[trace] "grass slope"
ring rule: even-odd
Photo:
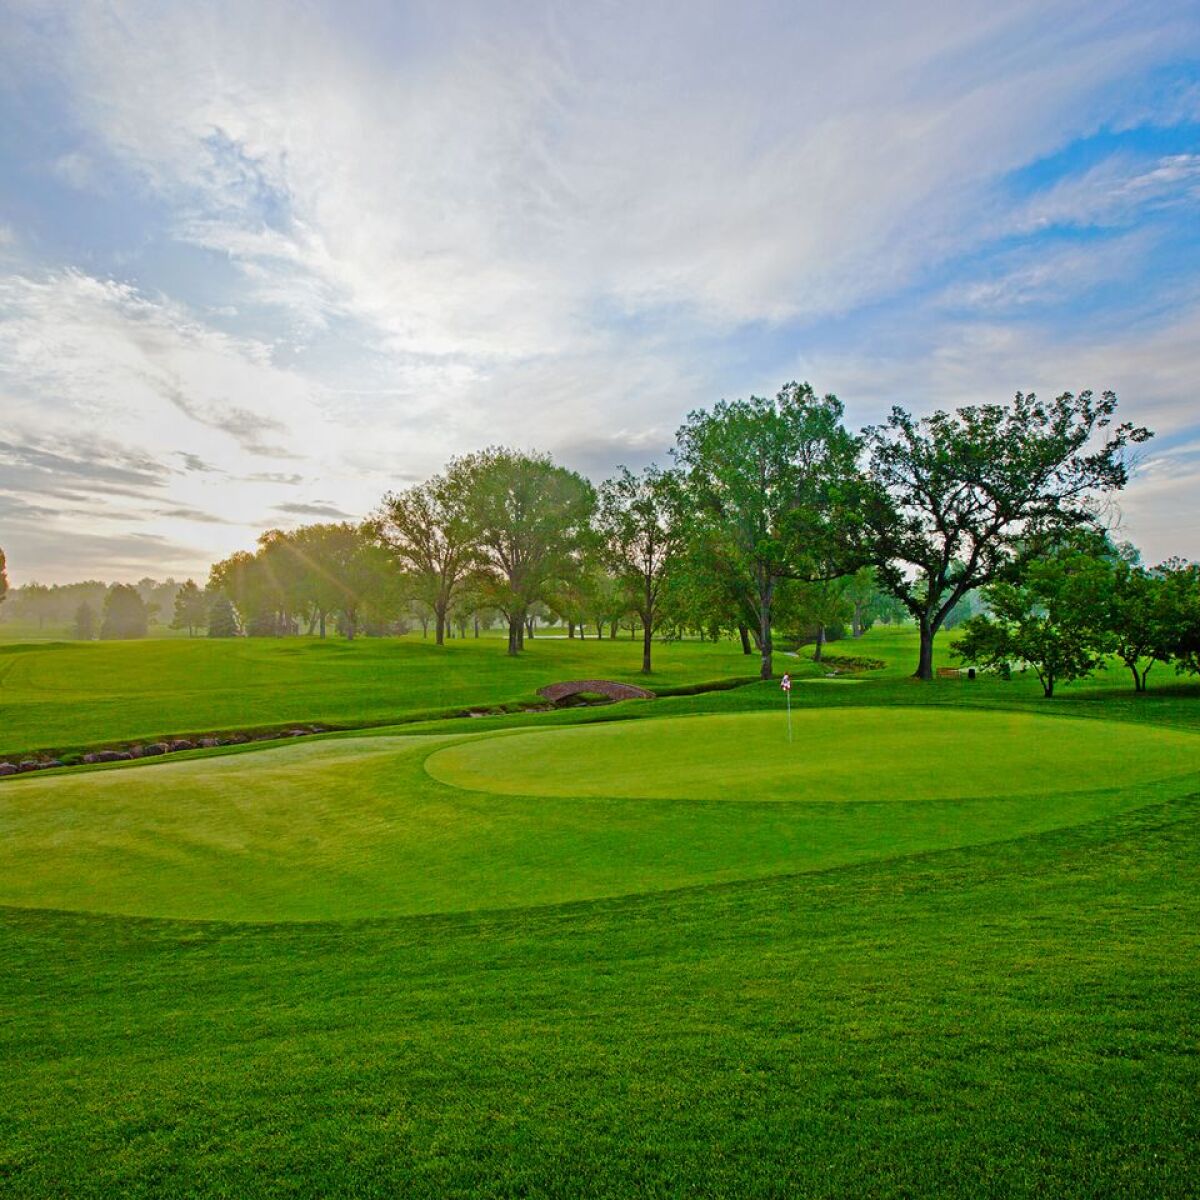
[[[1183,1197],[1194,1195],[1200,1066],[1197,1056],[1200,808],[1192,798],[1013,843],[666,896],[483,916],[308,926],[191,925],[12,911],[0,914],[0,1184],[10,1196],[683,1196],[698,1195]]]
[[[599,640],[533,639],[522,657],[509,660],[497,638],[454,640],[441,647],[422,639],[184,639],[99,643],[0,644],[0,755],[40,748],[62,748],[178,733],[257,727],[304,721],[346,725],[376,723],[453,707],[535,699],[536,688],[557,680],[598,676],[633,682],[648,680],[640,674],[641,642]],[[688,643],[657,647],[650,686],[679,685],[757,671],[732,644]]]
[[[273,750],[8,781],[0,790],[0,903],[134,915],[262,921],[346,918],[518,906],[662,890],[701,883],[817,869],[934,848],[973,844],[1077,823],[1200,789],[1200,736],[1151,727],[1037,716],[916,709],[805,711],[795,721],[804,745],[787,745],[778,712],[635,721],[542,731],[447,737],[366,737],[294,743]],[[1112,787],[1114,769],[1124,763],[1124,785]],[[1011,770],[998,771],[1008,746]]]
[[[1193,1197],[1199,1172],[1200,790],[1185,760],[1165,782],[1155,774],[1200,728],[1195,688],[1173,686],[1136,699],[1097,683],[1045,704],[1028,681],[909,682],[912,636],[885,629],[855,646],[890,663],[860,685],[797,688],[797,718],[837,735],[804,748],[824,756],[830,793],[863,776],[858,798],[796,802],[501,795],[450,787],[425,771],[429,754],[485,753],[498,780],[529,776],[516,750],[542,747],[546,776],[565,779],[589,753],[620,775],[619,740],[633,746],[664,782],[697,744],[680,736],[716,726],[684,715],[780,721],[775,685],[574,712],[407,726],[405,736],[360,735],[0,782],[0,1003],[0,1194],[16,1196],[935,1196]],[[237,643],[230,659],[154,659],[150,643],[114,653],[150,692],[142,709],[128,680],[58,679],[63,732],[77,742],[98,697],[113,699],[108,728],[159,718],[156,731],[192,711],[273,710],[294,700],[353,711],[356,687],[387,713],[384,662],[463,705],[479,702],[469,654],[408,657],[393,644],[318,651],[289,678],[275,644]],[[888,737],[927,723],[987,731],[1031,729],[988,781],[1018,785],[1011,794],[896,799],[906,769]],[[548,642],[516,669],[583,675],[583,648]],[[680,648],[679,676],[711,677],[714,648]],[[226,694],[229,664],[258,662],[264,683]],[[821,678],[825,669],[794,660],[801,677]],[[138,919],[138,912],[220,919]],[[930,770],[963,774],[950,757]],[[496,671],[496,688],[525,685]]]

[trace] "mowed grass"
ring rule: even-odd
[[[557,680],[595,676],[641,683],[641,646],[631,640],[534,638],[521,658],[509,659],[499,638],[454,639],[442,647],[419,637],[379,639],[172,639],[98,643],[0,643],[0,755],[38,749],[67,748],[165,735],[272,726],[301,721],[345,725],[380,723],[456,707],[536,700],[536,688]],[[747,660],[733,643],[683,642],[656,647],[651,686],[671,686],[757,672],[757,660]]]
[[[1200,710],[1194,688],[1173,686],[1136,700],[1096,685],[1046,704],[1027,680],[911,683],[912,634],[883,629],[853,647],[890,663],[857,686],[807,686],[792,694],[801,741],[788,748],[778,685],[573,712],[458,721],[0,782],[0,1040],[0,1194],[19,1196],[945,1196],[1191,1197],[1197,1194],[1200,1074],[1200,786],[1194,758]],[[618,792],[640,769],[670,795],[584,794],[598,773]],[[731,785],[765,749],[772,757],[753,787]],[[556,667],[582,648],[550,641],[538,650]],[[476,774],[470,788],[433,778],[440,765]],[[570,794],[500,794],[534,780]],[[196,694],[221,691],[216,667]],[[309,699],[338,694],[327,676]],[[795,660],[802,678],[823,670]]]
[[[1049,718],[1028,713],[871,708],[831,711],[807,707],[794,713],[790,722],[783,711],[653,720],[627,725],[588,726],[464,741],[430,754],[425,767],[435,779],[457,787],[507,795],[804,802],[960,800],[972,796],[1041,795],[1109,787],[1118,776],[1126,787],[1186,773],[1200,783],[1200,739],[1191,734],[1114,723]]]
[[[234,1196],[479,1197],[548,1196],[1193,1197],[1196,1188],[1200,1059],[1197,1055],[1200,808],[1192,797],[1038,837],[839,870],[627,900],[488,915],[296,927],[137,921],[8,909],[0,918],[0,1185],[8,1196]]]
[[[144,916],[262,921],[373,917],[558,903],[801,871],[1009,837],[1077,823],[1200,789],[1200,736],[1149,727],[1011,714],[880,709],[797,713],[798,744],[787,744],[782,714],[729,714],[473,736],[336,738],[250,753],[8,781],[0,790],[0,904]],[[1112,787],[1113,770],[1127,762],[1124,784]]]

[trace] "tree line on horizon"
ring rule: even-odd
[[[1064,393],[1049,402],[1019,392],[1009,404],[971,406],[918,419],[896,406],[886,421],[851,434],[837,398],[791,382],[774,397],[732,401],[690,413],[678,430],[669,466],[619,471],[598,487],[543,454],[496,446],[459,457],[421,484],[387,494],[367,520],[266,531],[256,546],[214,564],[204,589],[190,580],[176,589],[173,624],[217,636],[325,633],[330,622],[345,636],[397,632],[413,618],[433,628],[436,641],[500,619],[507,627],[507,653],[520,654],[537,618],[562,620],[572,637],[591,629],[641,628],[644,672],[651,670],[653,637],[734,635],[760,659],[759,675],[771,679],[776,634],[818,643],[846,623],[857,634],[873,619],[909,618],[920,631],[917,677],[931,679],[937,632],[969,616],[960,649],[965,660],[992,667],[1012,661],[1041,663],[1050,685],[1088,673],[1106,653],[1133,653],[1135,685],[1144,689],[1144,659],[1196,666],[1200,608],[1196,567],[1175,560],[1149,569],[1103,532],[1104,505],[1127,483],[1129,451],[1152,436],[1148,430],[1115,420],[1115,394]],[[1066,621],[1089,635],[1075,646],[1046,634]],[[1153,609],[1154,644],[1137,634]],[[1087,562],[1089,585],[1077,582]]]

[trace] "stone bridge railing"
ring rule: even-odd
[[[635,686],[606,680],[589,679],[559,682],[539,689],[539,694],[548,701],[557,705],[573,696],[585,693],[602,695],[613,701],[632,699],[653,699],[656,695],[649,690]]]

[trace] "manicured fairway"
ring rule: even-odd
[[[520,734],[463,742],[430,755],[425,767],[436,780],[462,788],[508,795],[821,802],[934,800],[1058,793],[1107,787],[1118,777],[1126,786],[1200,771],[1200,740],[1195,735],[1115,723],[1049,718],[1023,713],[864,708],[835,711],[808,708],[793,714],[793,741],[789,743],[783,712],[671,719]]]
[[[1004,838],[1078,823],[1200,788],[1200,736],[1146,726],[1000,713],[859,709],[797,712],[797,741],[789,747],[778,712],[643,720],[525,733],[332,739],[243,754],[9,781],[0,788],[0,903],[136,915],[257,921],[385,916],[563,902],[800,871]],[[1117,767],[1125,774],[1121,788],[1111,786]]]
[[[880,630],[858,645],[889,665],[852,686],[797,687],[791,746],[775,683],[591,709],[439,722],[0,780],[0,1197],[139,1197],[862,1197],[1195,1198],[1200,1170],[1200,1055],[1200,695],[1174,683],[1137,698],[1093,686],[1045,703],[1030,680],[911,683],[912,631]],[[189,649],[187,641],[95,649],[73,680],[11,670],[0,685],[25,739],[42,714],[60,730],[196,729],[189,716],[384,714],[405,695],[467,706],[604,662],[618,676],[629,649],[545,642],[509,675],[495,646],[307,648],[304,643]],[[663,655],[664,679],[712,678],[745,665],[729,648],[690,645]],[[798,679],[829,669],[794,659]]]
[[[0,910],[0,1192],[18,1198],[305,1197],[920,1197],[1184,1200],[1195,1195],[1200,1139],[1198,1028],[1200,1024],[1200,812],[1193,798],[1038,837],[797,876],[627,900],[489,915],[304,926],[198,924]]]

